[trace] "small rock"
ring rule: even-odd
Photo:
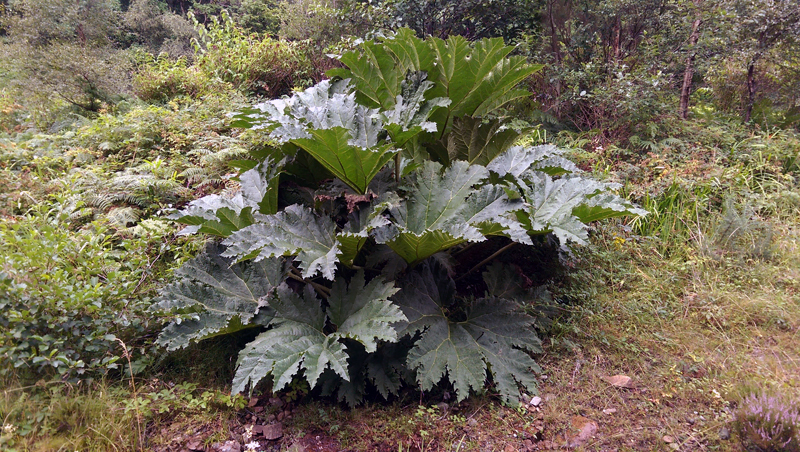
[[[441,402],[436,405],[439,410],[443,412],[445,412],[449,409],[449,405],[448,404],[444,402]]]
[[[572,429],[578,432],[568,441],[568,446],[573,448],[582,446],[587,443],[598,430],[598,426],[596,422],[582,416],[574,416],[571,421]]]
[[[729,440],[731,436],[731,432],[730,431],[727,427],[722,427],[719,432],[719,436],[721,440]]]
[[[259,402],[259,399],[256,397],[251,397],[247,406],[251,408],[256,406]]]
[[[692,417],[687,417],[686,422],[690,425],[694,425],[696,422],[696,420]]]
[[[282,411],[278,413],[276,418],[278,421],[282,421],[285,417],[285,412]]]
[[[195,439],[196,440],[192,440],[185,446],[189,449],[193,451],[201,451],[205,448],[202,445],[202,441]]]
[[[275,397],[271,398],[269,400],[270,405],[277,407],[282,407],[284,404],[283,400],[279,398]]]
[[[478,426],[478,423],[476,419],[472,418],[471,418],[467,421],[467,425],[471,426],[469,427],[474,427]]]
[[[674,443],[675,441],[673,437],[668,435],[664,435],[662,438],[662,442],[663,441],[666,443]]]
[[[275,440],[281,438],[283,435],[282,429],[283,427],[282,423],[278,422],[278,423],[266,425],[262,426],[261,431],[266,440]]]
[[[523,441],[523,444],[524,450],[529,451],[533,449],[533,445],[534,446],[532,441],[528,439],[527,439]]]
[[[503,450],[503,452],[518,452],[516,448],[512,445],[511,444],[507,444]]]
[[[276,416],[275,414],[272,414],[268,415],[266,420],[270,423],[275,421],[276,420]]]
[[[538,396],[533,396],[530,401],[530,405],[537,407],[542,403],[542,398]]]
[[[609,409],[604,409],[601,411],[605,414],[613,414],[617,412],[618,411],[614,408],[607,408]]]

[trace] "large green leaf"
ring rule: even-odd
[[[440,164],[428,161],[418,173],[409,195],[408,202],[394,208],[390,209],[396,233],[385,236],[375,235],[377,243],[385,243],[410,263],[418,262],[438,252],[468,240],[481,241],[486,239],[478,229],[464,222],[460,214],[466,207],[465,202],[472,190],[488,173],[482,166],[471,166],[465,162],[458,162],[443,171]]]
[[[514,177],[519,177],[530,169],[544,172],[552,176],[582,172],[574,163],[562,157],[564,150],[552,145],[540,145],[531,147],[513,146],[495,158],[487,165],[487,169],[501,176],[510,175]]]
[[[280,390],[290,382],[293,376],[302,369],[312,389],[324,371],[329,368],[342,379],[349,381],[347,348],[341,340],[347,338],[360,342],[369,351],[375,351],[378,340],[397,341],[396,333],[390,324],[406,320],[401,311],[387,299],[398,290],[391,284],[375,279],[364,285],[364,274],[359,272],[352,279],[349,285],[340,278],[333,285],[326,312],[321,309],[320,302],[308,287],[301,297],[284,284],[278,288],[276,297],[269,305],[276,311],[270,329],[260,335],[241,352],[233,385],[233,392],[242,392],[249,384],[251,389],[256,383],[269,374],[274,377],[273,390]],[[331,334],[326,331],[327,321],[337,328]]]
[[[327,313],[330,321],[337,326],[336,336],[341,338],[345,337],[356,340],[364,345],[367,352],[372,352],[376,350],[378,340],[390,342],[396,342],[397,338],[396,331],[389,325],[406,319],[397,306],[388,299],[399,290],[391,283],[387,283],[376,277],[366,284],[363,272],[360,271],[354,275],[349,284],[345,283],[342,277],[333,284],[328,301]]]
[[[615,186],[576,175],[571,175],[555,179],[544,173],[536,171],[528,171],[517,179],[517,185],[521,190],[529,206],[524,216],[525,225],[531,233],[538,234],[553,232],[563,244],[570,240],[583,245],[588,237],[586,222],[624,215],[643,215],[647,212],[608,192]]]
[[[184,314],[167,326],[160,335],[157,342],[170,350],[185,347],[191,342],[222,334],[228,333],[254,325],[264,325],[272,318],[273,312],[267,305],[272,296],[274,288],[278,286],[284,278],[283,263],[278,259],[259,262],[245,262],[232,265],[232,261],[221,256],[222,248],[218,246],[210,246],[206,252],[185,264],[174,273],[177,281],[163,288],[151,310],[170,311],[176,310]]]
[[[436,84],[428,95],[432,97],[448,97],[453,101],[446,111],[437,112],[433,118],[439,125],[440,132],[448,131],[453,118],[461,116],[480,117],[492,113],[513,100],[530,95],[529,91],[516,88],[519,83],[542,67],[528,64],[525,58],[520,56],[507,57],[514,47],[505,46],[501,38],[485,39],[471,44],[462,36],[452,36],[445,40],[434,38],[430,39],[435,55],[432,67],[423,69],[427,71],[430,79]]]
[[[276,297],[269,305],[275,312],[272,328],[259,335],[240,352],[232,387],[232,393],[244,392],[249,384],[251,392],[257,382],[270,374],[274,377],[273,388],[278,391],[291,382],[292,377],[302,368],[306,370],[306,377],[313,387],[322,371],[329,366],[344,379],[349,378],[346,371],[347,357],[343,345],[334,338],[328,338],[324,331],[325,323],[325,315],[313,291],[307,286],[302,298],[285,284],[278,287]]]
[[[521,134],[513,129],[504,127],[504,123],[499,120],[491,120],[485,121],[480,118],[464,117],[455,118],[452,129],[444,138],[442,144],[446,150],[448,157],[447,161],[463,160],[473,164],[477,164],[485,166],[497,156],[501,154],[514,144]]]
[[[257,104],[252,107],[234,115],[236,126],[257,129],[265,129],[270,132],[270,136],[279,143],[283,143],[295,138],[307,137],[306,131],[309,127],[313,128],[346,127],[346,123],[354,119],[338,114],[343,111],[354,110],[356,106],[353,95],[346,94],[351,90],[346,80],[334,82],[325,80],[301,92],[296,93],[288,99],[276,99]],[[365,107],[361,106],[362,112],[369,110]]]
[[[346,65],[348,69],[340,68],[331,69],[326,74],[331,77],[339,77],[346,80],[351,80],[355,85],[359,102],[374,108],[380,107],[384,109],[390,109],[395,105],[396,97],[401,94],[401,83],[405,76],[405,71],[398,67],[395,58],[386,47],[368,40],[362,44],[358,51],[346,52],[338,58]]]
[[[519,311],[516,302],[494,297],[480,299],[472,302],[466,311],[464,320],[449,319],[449,307],[453,304],[454,284],[444,271],[434,270],[426,263],[407,276],[401,284],[401,291],[393,298],[408,319],[397,327],[400,335],[413,335],[420,332],[420,338],[409,354],[408,366],[417,370],[417,381],[423,390],[429,390],[446,376],[455,388],[457,401],[465,399],[470,391],[482,388],[486,382],[487,371],[491,373],[501,396],[508,402],[519,401],[518,384],[533,392],[537,386],[532,372],[540,372],[540,368],[526,352],[541,352],[540,342],[531,328],[534,319]]]
[[[444,107],[450,104],[450,100],[446,98],[436,98],[426,101],[425,92],[435,85],[426,79],[428,74],[422,72],[416,72],[409,75],[401,84],[402,92],[396,97],[396,102],[392,108],[381,112],[380,115],[393,143],[398,147],[402,147],[410,140],[422,132],[437,132],[436,124],[427,120],[437,107]]]
[[[339,245],[336,239],[336,226],[328,216],[318,216],[308,208],[295,204],[274,215],[263,216],[260,222],[242,229],[234,233],[223,242],[229,248],[225,251],[224,256],[240,259],[255,257],[256,261],[277,256],[287,256],[296,255],[304,277],[312,277],[319,273],[329,280],[334,280],[335,265],[338,261]]]
[[[359,49],[345,53],[339,58],[347,67],[329,71],[329,75],[352,80],[359,100],[373,107],[392,108],[402,89],[401,84],[408,72],[424,72],[434,85],[426,94],[427,98],[447,98],[453,101],[450,105],[435,112],[432,118],[438,125],[437,129],[441,137],[449,131],[453,118],[463,116],[479,117],[489,115],[511,101],[529,95],[529,91],[516,88],[523,80],[543,66],[528,65],[524,57],[518,56],[507,57],[514,47],[505,46],[501,38],[485,39],[472,44],[461,36],[452,36],[446,40],[430,38],[422,42],[410,29],[399,29],[395,35],[380,42],[366,41]]]
[[[182,229],[181,234],[191,234],[197,232],[206,233],[222,237],[226,237],[234,232],[254,223],[259,213],[267,215],[276,213],[278,205],[278,188],[281,172],[285,161],[276,162],[268,158],[254,168],[245,172],[239,177],[241,189],[236,195],[230,198],[215,194],[206,196],[191,202],[187,208],[168,217],[186,225],[190,225]]]
[[[311,155],[328,170],[359,194],[364,194],[373,178],[393,156],[398,151],[392,148],[392,143],[387,143],[377,146],[373,142],[372,138],[364,138],[367,148],[355,143],[347,129],[340,127],[326,129],[313,129],[308,131],[312,138],[298,138],[291,141]],[[368,130],[364,135],[371,134]]]
[[[392,223],[387,226],[376,228],[372,235],[377,243],[386,244],[409,264],[417,263],[436,253],[466,241],[476,242],[485,240],[485,235],[507,235],[525,243],[525,234],[512,212],[523,207],[520,201],[510,201],[501,187],[485,186],[476,190],[475,186],[483,182],[488,173],[485,167],[461,161],[454,162],[448,169],[439,164],[428,160],[417,173],[414,181],[409,188],[407,202],[388,205]]]
[[[631,215],[640,216],[648,215],[648,211],[637,207],[630,202],[612,193],[605,192],[593,195],[584,203],[579,205],[573,209],[573,214],[585,223],[611,218]]]
[[[470,194],[466,201],[466,206],[462,215],[465,223],[475,226],[485,236],[506,236],[517,242],[532,245],[532,241],[521,223],[517,220],[516,211],[523,210],[525,206],[521,199],[509,199],[503,186],[489,184],[481,187]]]

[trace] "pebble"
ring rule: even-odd
[[[537,407],[542,403],[542,398],[538,396],[531,397],[530,404]]]

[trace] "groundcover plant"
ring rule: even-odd
[[[258,104],[236,115],[238,126],[264,130],[275,146],[253,152],[253,160],[239,162],[241,191],[233,198],[211,195],[198,199],[172,217],[188,225],[183,232],[213,234],[223,239],[176,272],[177,280],[163,290],[154,309],[175,311],[176,319],[163,330],[158,342],[171,350],[220,334],[256,327],[262,331],[240,352],[232,392],[246,391],[267,377],[275,391],[302,377],[323,395],[334,395],[354,406],[372,388],[388,399],[405,384],[429,390],[447,378],[459,401],[490,383],[506,403],[516,402],[521,388],[534,392],[539,368],[530,355],[541,350],[531,317],[521,309],[536,296],[516,282],[508,265],[483,261],[482,295],[460,288],[448,264],[451,255],[471,243],[493,240],[530,246],[537,237],[551,233],[563,244],[585,242],[588,222],[614,217],[646,213],[613,193],[614,185],[587,178],[552,145],[525,147],[513,145],[526,131],[511,128],[503,106],[530,93],[516,87],[538,69],[495,38],[471,43],[460,37],[418,39],[406,28],[389,37],[368,41],[339,57],[345,67],[329,71],[330,79],[290,97]]]

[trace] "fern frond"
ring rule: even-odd
[[[140,214],[136,209],[129,207],[112,208],[106,215],[107,221],[120,228],[126,228],[136,224],[140,218]]]

